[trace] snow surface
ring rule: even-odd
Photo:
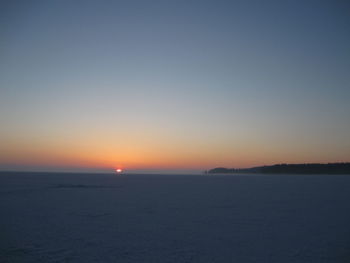
[[[0,173],[0,262],[162,262],[236,262],[240,263],[257,262],[281,263],[296,262],[350,262],[350,176],[330,175],[283,175],[197,176],[185,175],[173,176],[151,175],[115,175],[20,173]]]

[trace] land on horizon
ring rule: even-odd
[[[209,174],[217,174],[222,173],[220,174],[241,173],[251,173],[274,174],[286,174],[284,173],[291,174],[350,174],[350,162],[345,162],[343,163],[329,163],[325,164],[317,163],[293,164],[278,164],[266,166],[261,166],[249,168],[226,168],[220,167],[212,169],[206,172]]]
[[[338,162],[336,163],[311,163],[289,164],[284,163],[280,164],[257,166],[246,168],[234,168],[218,167],[204,171],[200,169],[124,169],[90,169],[86,168],[70,169],[63,169],[55,168],[57,169],[42,168],[37,170],[33,169],[21,169],[17,170],[15,169],[5,170],[7,169],[0,170],[0,173],[47,173],[60,174],[64,173],[81,174],[134,174],[161,174],[165,175],[170,174],[176,175],[193,174],[237,174],[241,173],[246,174],[246,173],[269,174],[350,174],[350,162]]]

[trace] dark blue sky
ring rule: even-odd
[[[344,1],[2,1],[0,11],[0,32],[2,40],[0,46],[1,132],[0,167],[8,168],[38,166],[62,167],[79,166],[120,166],[133,168],[190,169],[217,166],[245,166],[284,162],[323,162],[348,160],[350,153],[350,103],[350,4]]]

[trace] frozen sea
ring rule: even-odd
[[[164,262],[229,262],[246,263],[255,262],[284,263],[295,262],[299,263],[350,262],[350,175],[202,175],[132,175],[90,174],[16,173],[0,173],[0,262],[87,262]]]

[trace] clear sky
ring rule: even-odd
[[[248,0],[236,1],[132,1],[61,1],[0,1],[0,170],[31,170],[108,169],[118,167],[131,170],[138,169],[206,169],[219,166],[242,167],[278,163],[331,162],[350,161],[350,2],[338,0],[252,1]]]

